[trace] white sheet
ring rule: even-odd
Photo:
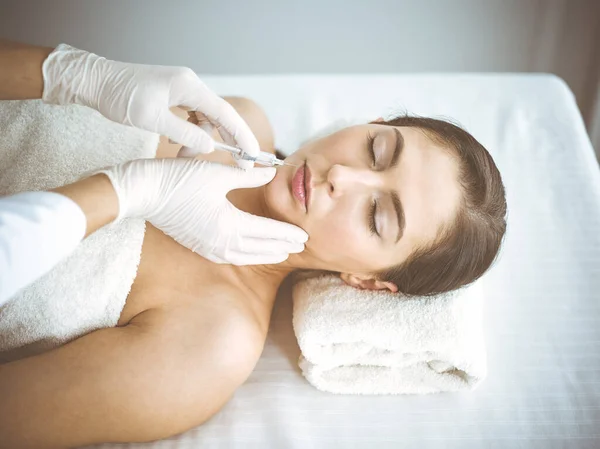
[[[498,448],[599,448],[600,444],[600,173],[572,94],[561,80],[547,75],[397,75],[388,76],[303,76],[203,77],[208,84],[222,94],[250,96],[264,107],[271,120],[280,146],[289,151],[318,128],[337,118],[372,118],[402,110],[425,115],[452,117],[460,122],[490,150],[502,171],[508,194],[509,228],[501,259],[485,280],[486,297],[485,323],[489,370],[488,380],[473,393],[398,397],[334,396],[317,391],[301,377],[297,364],[299,352],[292,329],[289,288],[283,288],[274,311],[270,335],[258,367],[228,405],[207,424],[170,440],[131,447],[151,449],[310,448],[456,448],[465,449]]]

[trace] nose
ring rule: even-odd
[[[372,189],[378,187],[380,182],[376,174],[369,170],[359,169],[341,165],[333,165],[329,170],[327,174],[327,182],[329,186],[329,192],[332,197],[338,197],[348,193],[364,192]]]

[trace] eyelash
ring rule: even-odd
[[[377,200],[373,200],[373,201],[370,208],[369,215],[369,227],[372,235],[377,235],[379,236],[376,225],[375,218],[377,206]]]

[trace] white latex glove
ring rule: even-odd
[[[246,123],[237,113],[233,107],[209,89],[190,68],[131,64],[108,60],[92,53],[61,44],[44,61],[42,69],[44,81],[43,101],[55,104],[77,103],[95,109],[112,121],[161,134],[187,147],[187,155],[212,152],[214,148],[212,138],[202,129],[177,117],[168,109],[175,105],[202,112],[218,128],[225,141],[232,141],[247,153],[254,156],[260,152],[257,140]],[[238,166],[247,169],[253,167],[252,161],[238,160]]]
[[[108,176],[118,196],[120,209],[118,218],[135,217],[144,218],[183,245],[215,263],[231,263],[236,265],[269,264],[282,262],[292,253],[301,252],[308,237],[305,231],[293,225],[249,214],[234,207],[225,196],[232,189],[257,187],[270,182],[275,175],[275,168],[256,168],[247,172],[235,167],[193,159],[144,159],[132,161],[100,171]]]

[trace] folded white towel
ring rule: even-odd
[[[145,228],[144,220],[126,220],[121,223],[103,228],[84,241],[73,254],[32,285],[24,289],[0,309],[0,362],[16,359],[52,348],[93,330],[116,325],[137,271]],[[96,111],[80,106],[51,106],[38,101],[2,101],[0,107],[0,196],[24,191],[49,189],[74,181],[87,172],[134,158],[149,158],[155,155],[158,142],[158,135],[109,122]]]
[[[395,294],[357,289],[348,286],[337,276],[307,274],[298,278],[293,288],[293,326],[302,353],[299,364],[306,379],[319,390],[341,394],[420,394],[474,389],[486,376],[486,357],[482,326],[482,290],[480,282],[458,291],[429,298],[424,297],[405,299]]]

